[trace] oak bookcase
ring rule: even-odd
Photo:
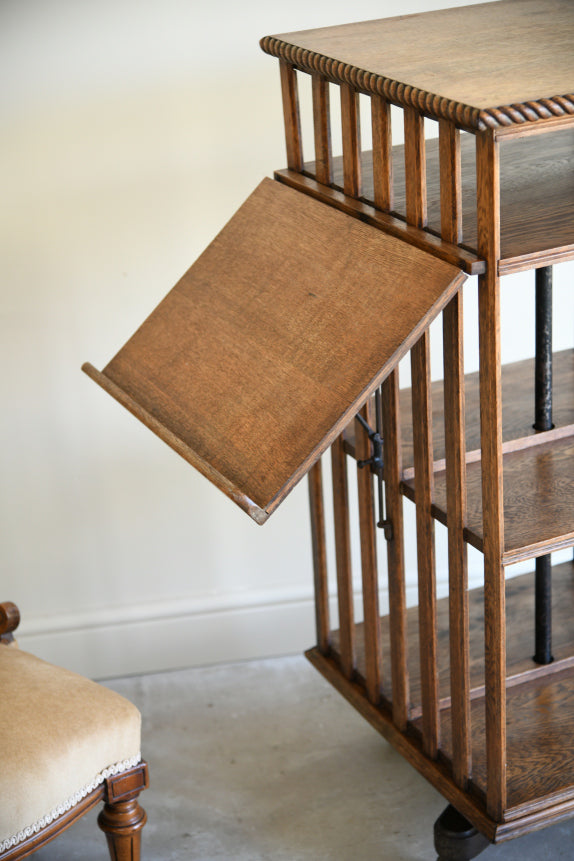
[[[332,684],[440,791],[451,805],[435,827],[435,844],[441,859],[471,858],[489,842],[506,840],[574,814],[574,563],[551,566],[551,552],[574,546],[574,348],[551,355],[551,266],[574,258],[574,5],[568,0],[500,0],[494,3],[266,37],[261,48],[279,59],[288,166],[261,185],[222,233],[102,373],[87,365],[86,371],[262,524],[302,476],[309,475],[318,643],[307,656]],[[500,294],[503,275],[527,269],[537,270],[537,355],[532,360],[501,366]],[[327,530],[320,455],[331,448],[338,619],[336,631],[329,622]],[[478,275],[479,373],[464,376],[463,283],[468,275]],[[354,619],[348,460],[357,461],[363,619]],[[406,608],[403,496],[415,503],[419,606]],[[434,520],[448,529],[449,595],[437,601]],[[444,381],[430,383],[429,323],[441,315],[443,323]],[[313,141],[302,140],[298,90],[303,75],[312,80]],[[467,544],[484,555],[484,588],[468,590]],[[333,158],[331,100],[340,98],[343,154]],[[377,560],[376,519],[386,538],[388,583],[380,582]],[[369,103],[373,150],[361,147],[359,106]],[[392,144],[391,104],[403,110],[404,146]],[[410,351],[412,387],[399,390],[398,362]],[[532,558],[533,573],[505,580],[506,566]],[[389,615],[379,615],[379,589],[388,588]],[[438,139],[425,140],[425,120],[438,122]]]

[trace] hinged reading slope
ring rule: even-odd
[[[101,373],[88,364],[83,367],[96,381],[253,517],[262,524],[324,451],[452,297],[466,278],[458,269],[326,205],[266,178],[191,268]]]

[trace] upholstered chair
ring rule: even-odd
[[[19,622],[19,611],[13,603],[0,604],[0,861],[24,858],[58,835],[100,802],[105,802],[97,822],[105,833],[113,861],[137,861],[140,857],[140,837],[147,816],[138,803],[138,795],[148,784],[147,767],[140,754],[140,715],[137,709],[120,695],[77,674],[49,664],[18,648],[12,634]]]

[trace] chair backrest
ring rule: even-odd
[[[11,602],[0,603],[0,643],[8,644],[14,641],[13,632],[18,627],[20,620],[20,613],[18,607]]]

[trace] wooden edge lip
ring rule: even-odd
[[[565,262],[574,259],[574,244],[531,253],[515,257],[502,258],[498,263],[498,272],[499,276],[511,274],[518,272],[551,265],[561,262]]]
[[[286,168],[274,172],[274,179],[279,182],[302,192],[367,224],[462,270],[469,275],[485,274],[486,262],[464,247],[448,243],[429,231],[410,225],[391,214],[377,209],[372,205],[346,195],[338,189],[323,185],[311,177]]]
[[[351,84],[355,89],[371,95],[379,95],[394,103],[404,107],[411,107],[432,118],[449,120],[470,131],[481,131],[500,128],[574,114],[574,94],[558,95],[524,103],[481,109],[439,96],[406,84],[337,60],[320,53],[299,47],[274,36],[265,36],[259,42],[264,52],[283,60],[308,73],[317,73],[333,82]]]
[[[508,565],[513,564],[545,555],[549,553],[568,549],[572,547],[574,540],[574,532],[572,532],[554,539],[550,538],[537,543],[506,549],[502,555],[502,565]]]
[[[526,124],[516,124],[508,126],[498,127],[494,132],[495,140],[502,141],[506,138],[519,137],[528,137],[551,131],[556,131],[571,128],[574,124],[574,114],[570,113],[559,115],[553,115],[547,118]],[[570,95],[570,99],[574,98]]]
[[[87,362],[82,365],[82,370],[95,382],[137,418],[147,427],[208,479],[227,496],[231,499],[259,525],[264,524],[271,513],[256,505],[251,499],[241,492],[226,478],[205,461],[184,442],[177,437],[157,419],[138,404],[119,386],[103,373]]]

